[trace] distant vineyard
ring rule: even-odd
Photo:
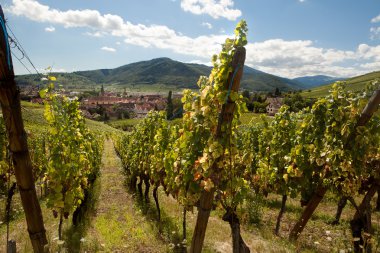
[[[368,74],[351,78],[345,81],[346,83],[346,89],[353,91],[364,91],[367,85],[369,85],[374,81],[377,79],[380,79],[380,71],[369,73]],[[323,97],[328,95],[330,90],[332,89],[332,84],[328,84],[330,85],[325,85],[311,89],[312,90],[302,92],[302,96],[304,97],[311,98],[318,98]]]

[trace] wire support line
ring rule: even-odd
[[[14,57],[20,62],[27,71],[31,74],[33,74],[26,66],[22,61],[23,58],[16,57],[18,56],[12,51],[11,52],[11,53],[13,56]]]
[[[8,24],[7,22],[6,25],[7,28],[10,32],[12,36],[8,35],[10,42],[11,43],[13,48],[17,48],[23,55],[23,59],[25,57],[33,68],[36,73],[42,78],[43,76],[37,69],[30,58],[26,52],[26,50],[24,49],[19,41]]]

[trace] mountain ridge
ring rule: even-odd
[[[141,87],[148,90],[155,85],[165,86],[182,89],[185,88],[196,89],[198,80],[200,75],[207,76],[211,73],[212,67],[195,63],[185,63],[164,57],[149,60],[136,62],[124,65],[114,68],[79,71],[68,73],[53,73],[57,76],[58,82],[66,88],[75,88],[79,87],[90,88],[102,84],[106,87],[112,85],[118,88],[122,88],[130,86],[137,87]],[[241,81],[241,88],[251,91],[266,92],[273,92],[277,88],[282,91],[302,90],[317,86],[314,79],[319,77],[309,76],[292,79],[281,77],[258,70],[245,65],[243,77]],[[39,77],[36,75],[15,76],[19,85],[39,84]],[[323,78],[331,80],[332,77],[323,76]],[[309,81],[304,83],[302,78],[304,78]],[[313,80],[313,84],[309,83]]]
[[[294,78],[291,80],[297,81],[301,83],[306,87],[304,88],[312,88],[336,82],[336,81],[340,81],[348,79],[346,78],[341,78],[323,75],[315,75],[311,76],[306,76]]]
[[[201,75],[209,76],[212,67],[200,64],[179,62],[166,57],[127,64],[113,69],[103,69],[73,72],[76,74],[88,78],[94,82],[107,84],[116,83],[121,85],[126,84],[131,84],[135,85],[142,84],[151,84],[158,83],[170,85],[174,85],[180,88],[197,88],[196,83]],[[283,91],[296,90],[304,88],[302,84],[293,80],[273,75],[245,66],[244,67],[244,72],[240,87],[253,91],[273,91],[277,88]]]

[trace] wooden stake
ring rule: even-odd
[[[190,251],[192,253],[199,253],[202,251],[204,239],[208,221],[212,207],[213,202],[214,198],[215,189],[211,189],[210,191],[203,190],[200,200],[200,204],[198,210],[197,220],[192,240]],[[238,47],[236,51],[232,61],[232,72],[230,72],[227,83],[225,85],[225,90],[229,90],[230,81],[234,82],[232,84],[231,91],[238,92],[240,86],[240,82],[243,72],[243,68],[245,60],[246,52],[245,47]],[[216,133],[215,134],[215,139],[220,139],[222,134],[221,127],[223,122],[227,123],[231,123],[233,118],[233,114],[235,109],[235,103],[228,99],[227,103],[223,105],[220,115]],[[214,172],[216,169],[216,164],[215,161],[211,168]],[[235,71],[237,71],[234,80],[233,77]]]
[[[10,150],[14,166],[16,179],[26,219],[27,226],[32,245],[34,252],[39,253],[48,251],[47,242],[41,209],[39,203],[36,192],[32,171],[32,166],[27,143],[27,136],[24,127],[21,113],[20,98],[19,92],[15,82],[12,61],[10,53],[9,44],[7,40],[7,34],[5,26],[5,20],[1,5],[0,6],[1,25],[0,30],[0,102],[7,132]]]
[[[289,238],[292,240],[297,240],[299,236],[302,232],[308,221],[316,209],[323,198],[327,190],[327,188],[321,184],[320,184],[317,189],[312,198],[309,202],[302,215],[298,222],[296,223],[291,231]],[[368,102],[365,108],[364,108],[358,121],[356,127],[362,126],[366,125],[372,116],[376,111],[380,103],[380,90],[376,90]],[[345,148],[350,148],[350,142],[346,142]],[[347,139],[351,140],[355,138],[355,134],[354,134]],[[365,209],[365,205],[364,205],[359,207],[360,208]],[[357,212],[354,217],[360,216]],[[371,199],[374,196],[372,195]]]
[[[16,241],[12,240],[11,240],[7,242],[7,253],[14,253],[18,252],[16,250]]]

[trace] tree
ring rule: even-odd
[[[245,101],[248,111],[253,111],[254,109],[253,103],[250,96],[250,92],[248,90],[244,90],[242,94],[243,97]]]
[[[314,101],[313,101],[309,99],[305,100],[300,94],[301,93],[296,93],[292,94],[288,94],[285,98],[283,103],[289,106],[291,111],[293,112],[297,112],[307,107],[311,107],[312,106]]]
[[[275,95],[275,97],[281,96],[281,93],[278,87],[276,87],[274,95]]]
[[[244,90],[242,94],[245,99],[246,97],[249,101],[250,97],[250,94],[248,90]]]
[[[108,112],[104,112],[103,119],[104,121],[108,121],[110,118],[108,114],[106,113]]]
[[[103,84],[102,83],[100,94],[102,96],[104,96],[105,91],[104,88]]]
[[[255,102],[257,101],[253,102],[252,106],[253,108],[253,112],[258,113],[266,113],[266,106],[269,104],[264,102],[260,103],[262,102]]]
[[[172,91],[169,91],[168,95],[167,104],[166,110],[167,114],[167,119],[170,120],[173,118],[173,106],[172,95]]]

